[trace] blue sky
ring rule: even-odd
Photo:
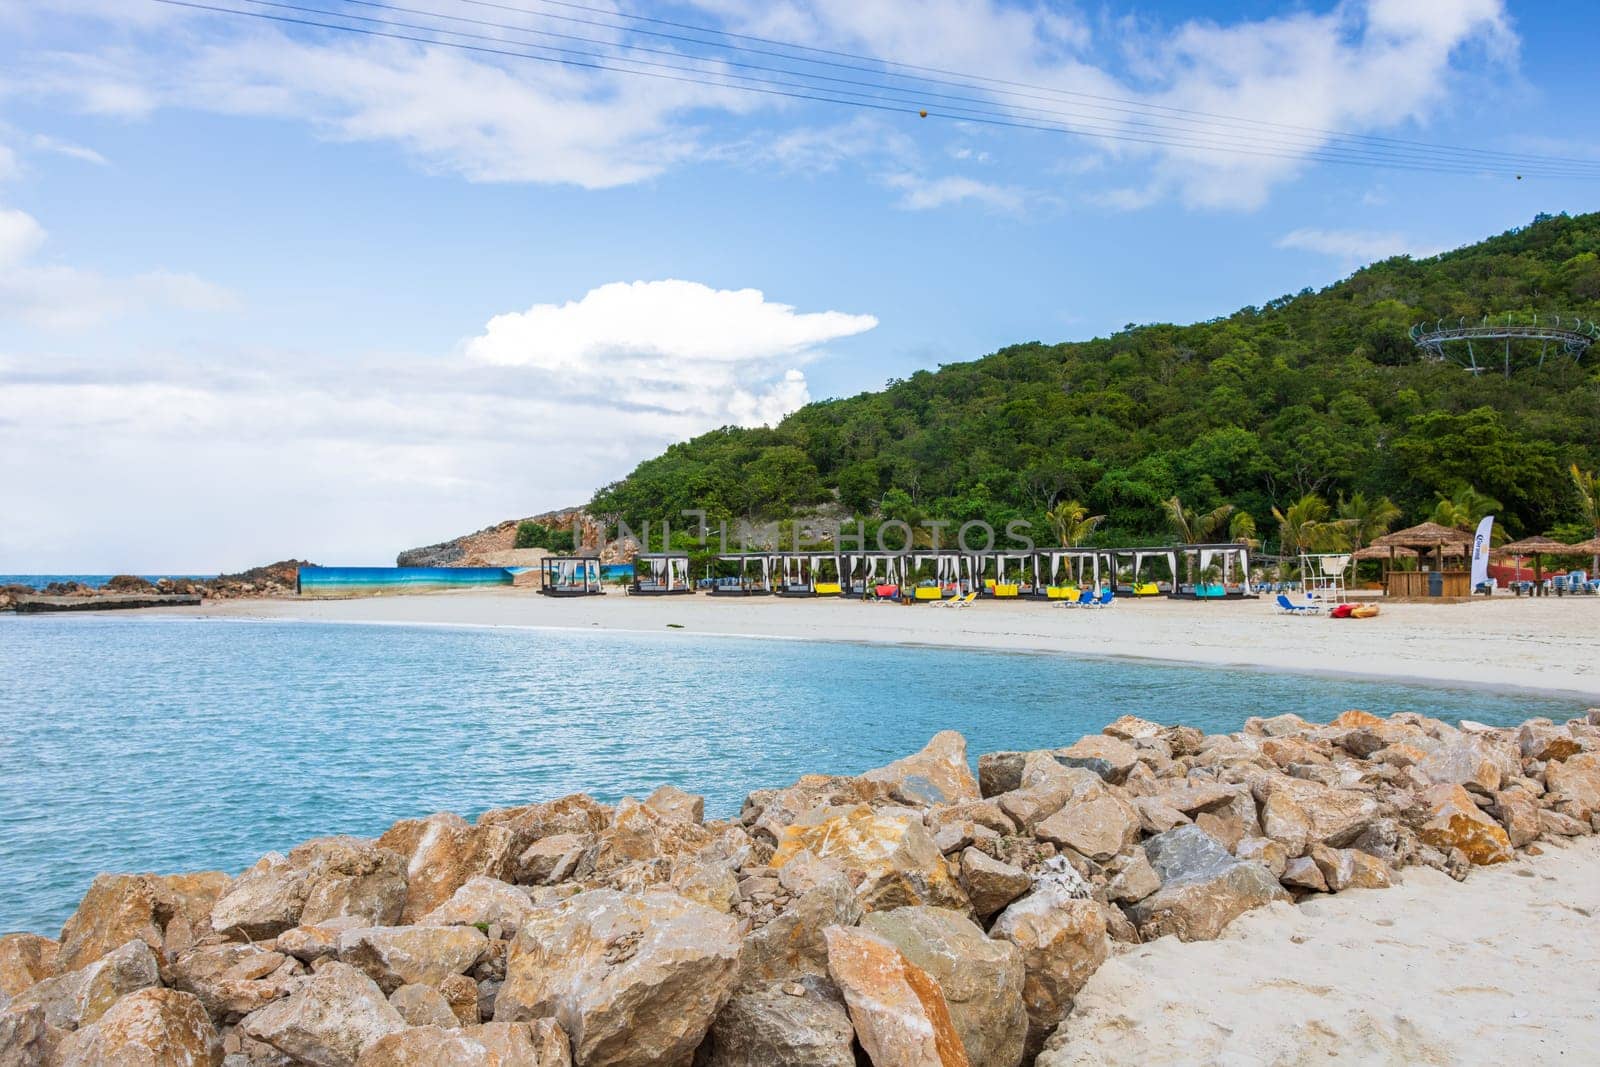
[[[133,0],[0,0],[0,475],[12,505],[0,532],[0,571],[221,570],[292,555],[329,563],[385,563],[398,549],[586,497],[668,443],[721,424],[771,421],[806,399],[848,394],[1017,341],[1084,339],[1135,322],[1198,320],[1336,279],[1370,258],[1433,253],[1556,211],[1590,211],[1600,185],[1497,167],[1445,174],[1318,163],[1321,135],[1253,132],[1287,159],[1001,127],[855,109],[287,26]],[[1571,43],[1592,37],[1600,12],[1585,6],[1482,0],[1349,0],[1345,3],[1023,4],[984,0],[651,3],[593,6],[997,79],[1283,124],[1580,159],[1599,159],[1592,75]],[[533,28],[557,14],[620,22],[535,0],[384,0],[396,6]],[[415,19],[345,0],[285,0],[307,7]]]

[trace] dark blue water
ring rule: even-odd
[[[670,782],[707,796],[708,815],[732,815],[749,789],[788,783],[805,772],[855,773],[913,751],[941,728],[964,732],[973,758],[983,751],[1065,745],[1126,712],[1215,731],[1236,730],[1247,716],[1294,712],[1320,720],[1352,707],[1509,723],[1537,714],[1563,719],[1582,712],[1581,702],[1482,691],[1056,656],[666,635],[159,619],[0,617],[0,930],[56,931],[97,871],[241,870],[264,852],[330,832],[375,835],[397,819],[448,809],[464,814],[585,790],[608,802]]]

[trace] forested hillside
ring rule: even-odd
[[[1421,360],[1407,334],[1416,321],[1510,312],[1600,317],[1600,214],[1538,218],[1528,226],[1425,261],[1401,256],[1372,265],[1319,292],[1305,291],[1202,324],[1133,326],[1108,338],[1051,345],[1032,342],[890,383],[885,390],[807,405],[773,428],[719,430],[671,448],[595,495],[592,513],[636,524],[702,506],[715,517],[773,518],[832,501],[863,517],[1046,521],[1046,511],[1067,500],[1106,517],[1093,539],[1105,543],[1170,535],[1173,497],[1198,516],[1226,504],[1256,517],[1269,541],[1275,540],[1272,513],[1314,493],[1332,504],[1341,497],[1392,498],[1405,522],[1433,515],[1440,496],[1493,497],[1512,536],[1582,525],[1586,520],[1570,465],[1592,470],[1600,458],[1600,345],[1579,366],[1564,358],[1505,376]]]

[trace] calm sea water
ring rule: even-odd
[[[93,588],[103,587],[115,574],[64,574],[48,575],[26,574],[0,574],[0,587],[8,585],[21,585],[41,589],[54,582],[77,582]],[[209,580],[217,575],[194,575],[140,575],[147,580],[155,582],[163,578],[198,580]]]
[[[397,819],[450,809],[464,815],[583,790],[609,802],[669,782],[706,795],[709,815],[732,815],[751,788],[786,784],[805,772],[856,773],[915,750],[940,728],[963,731],[971,752],[1064,745],[1127,712],[1215,731],[1235,730],[1247,716],[1292,712],[1323,719],[1351,707],[1510,723],[1535,714],[1563,719],[1583,711],[1578,701],[1468,690],[1055,656],[663,635],[162,619],[100,619],[0,616],[0,930],[57,931],[97,871],[241,870],[262,854],[325,833],[377,834]]]

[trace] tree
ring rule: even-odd
[[[1436,494],[1436,501],[1430,519],[1436,523],[1470,532],[1484,516],[1501,511],[1502,505],[1495,499],[1479,492],[1474,486],[1460,483],[1449,496],[1442,493]]]
[[[556,532],[543,524],[532,520],[524,520],[517,525],[514,547],[518,549],[540,548],[549,550],[555,547]]]
[[[1165,504],[1172,531],[1182,542],[1190,544],[1214,543],[1223,540],[1229,519],[1236,509],[1232,504],[1224,504],[1204,514],[1185,508],[1178,496],[1172,496]]]
[[[1302,496],[1283,511],[1273,507],[1273,516],[1277,520],[1281,555],[1288,556],[1320,551],[1340,547],[1348,521],[1330,519],[1330,510],[1326,501],[1319,495],[1313,493]]]
[[[1345,522],[1350,548],[1359,550],[1378,537],[1388,533],[1394,524],[1402,515],[1401,509],[1386,496],[1370,498],[1364,493],[1358,492],[1348,498],[1340,497],[1337,508],[1338,517]]]
[[[1105,519],[1104,515],[1088,515],[1088,508],[1075,499],[1062,502],[1047,513],[1047,519],[1061,546],[1066,547],[1078,547],[1088,540]]]
[[[1232,542],[1245,545],[1253,550],[1260,547],[1260,542],[1257,536],[1258,531],[1256,523],[1252,515],[1243,511],[1238,511],[1233,514],[1229,524],[1229,538]]]
[[[1570,466],[1570,474],[1579,498],[1579,503],[1582,520],[1596,536],[1600,536],[1600,473],[1582,470],[1576,462]]]

